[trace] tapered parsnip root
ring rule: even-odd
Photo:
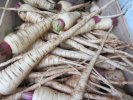
[[[69,97],[71,96],[63,93],[61,93],[59,92],[51,89],[47,87],[40,87],[42,88],[37,88],[34,92],[32,100],[45,100],[43,99],[52,100],[70,100],[71,98]],[[88,97],[95,100],[112,100],[114,99],[111,99],[111,97],[102,96],[102,99],[100,99],[100,96],[99,95],[89,94],[85,96],[85,97],[89,98]]]
[[[90,60],[91,58],[91,56],[86,54],[79,51],[66,50],[58,47],[56,47],[51,53],[55,55],[60,56],[66,58],[79,59],[86,60]],[[37,48],[43,45],[45,45],[45,42],[42,40],[37,40],[32,46],[31,48]],[[56,34],[49,33],[45,36],[43,37],[47,40],[53,39],[52,38],[56,37]]]
[[[51,25],[52,18],[49,18],[45,19],[45,21],[41,22],[40,22],[29,27],[23,30],[18,31],[16,34],[13,34],[6,36],[4,40],[6,43],[7,44],[10,46],[13,54],[18,54],[22,52],[36,40],[41,36],[47,31],[50,29]]]
[[[68,86],[54,80],[46,82],[43,86],[46,86],[59,91],[65,93],[70,94],[72,92],[72,88]],[[39,83],[40,79],[38,78],[37,78],[33,80],[31,79],[30,81],[33,83]]]
[[[119,70],[115,70],[113,71],[106,71],[102,73],[104,74],[102,74],[107,80],[117,82],[125,82],[126,80],[123,72]],[[116,85],[118,86],[122,86],[121,83],[120,85]]]
[[[95,25],[94,29],[106,30],[110,29],[113,24],[114,28],[117,24],[118,23],[117,18],[105,18],[101,19],[101,21]]]
[[[66,94],[57,92],[57,91],[51,89],[46,87],[43,87],[36,89],[34,92],[32,100],[45,100],[43,99],[50,100],[70,100],[70,96]]]
[[[58,15],[57,17],[56,20],[53,21],[52,24],[53,29],[55,32],[59,32],[63,30],[67,30],[73,26],[76,22],[79,17],[80,17],[80,13],[78,12],[67,12],[59,14]]]
[[[112,97],[109,97],[100,95],[92,94],[85,93],[84,96],[84,97],[88,99],[101,100],[116,100]]]
[[[88,3],[84,3],[77,5],[75,5],[71,7],[66,9],[66,11],[71,11],[83,8],[84,7],[89,6],[90,2],[86,2]]]
[[[100,22],[100,18],[96,16],[95,16],[91,19],[89,19],[91,20],[87,22],[83,27],[78,30],[75,34],[76,35],[84,33],[89,32],[93,29],[94,29],[95,24]]]
[[[90,4],[90,2],[77,5],[72,5],[70,2],[66,1],[62,1],[62,0],[58,2],[56,8],[58,9],[56,10],[63,11],[72,11],[77,9],[82,8]]]
[[[0,68],[1,68],[10,64],[22,58],[22,56],[18,56],[16,57],[11,59],[7,61],[0,64]]]
[[[82,66],[83,68],[83,66],[74,61],[71,61],[61,57],[52,55],[47,55],[39,64],[37,68],[38,69],[50,66],[58,65],[65,64],[69,64],[77,66]]]
[[[44,85],[48,87],[52,88],[64,93],[70,94],[72,90],[71,88],[65,85],[60,83],[53,80],[53,81],[46,82]],[[17,100],[21,99],[28,100],[32,100],[32,96],[33,96],[32,92],[23,92],[25,93],[20,92],[18,95],[18,92],[16,96],[15,94],[3,97],[1,100]]]
[[[91,56],[86,54],[79,51],[75,51],[62,49],[60,48],[56,48],[56,49],[52,51],[52,54],[60,56],[67,58],[77,59],[82,60],[90,60],[91,58]]]
[[[67,74],[68,73],[70,75],[74,75],[72,74],[76,75],[74,74],[79,75],[79,73],[78,71],[77,73],[75,69],[65,65],[61,65],[63,66],[59,66],[53,70],[50,70],[49,68],[49,73],[47,73],[46,72],[45,77],[49,77],[54,75],[62,73],[66,73]],[[35,72],[30,74],[29,73],[28,79],[33,79],[42,77],[43,73],[44,72]],[[63,68],[58,68],[58,67],[62,67]]]
[[[40,22],[45,20],[45,17],[44,16],[40,14],[35,12],[31,12],[27,11],[28,12],[22,11],[18,11],[18,15],[22,20],[27,22],[34,23]],[[27,4],[23,4],[19,6],[21,7],[18,9],[23,10],[27,10],[36,11],[36,9],[33,7]],[[38,11],[39,10],[37,10],[37,11]]]
[[[48,10],[53,10],[54,9],[56,5],[54,1],[52,0],[24,0],[24,2],[38,8],[40,8]]]
[[[62,0],[58,2],[56,6],[56,8],[60,11],[65,11],[69,8],[73,6],[72,5],[71,3],[67,1],[62,1]]]

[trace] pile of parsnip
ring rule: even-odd
[[[67,1],[63,1],[59,0],[56,2],[52,0],[23,0],[23,3],[17,3],[14,9],[5,8],[8,10],[14,10],[18,15],[22,21],[21,25],[16,27],[15,31],[5,37],[3,42],[0,45],[0,58],[5,57],[10,59],[6,61],[0,63],[0,93],[1,97],[0,100],[89,100],[133,100],[133,97],[129,96],[123,89],[125,85],[129,84],[133,84],[133,82],[128,82],[124,76],[124,72],[133,74],[132,67],[133,69],[133,55],[123,51],[126,48],[131,49],[133,48],[122,41],[115,35],[113,34],[113,30],[117,25],[120,14],[109,16],[100,16],[101,12],[113,3],[116,3],[117,0],[109,0],[109,2],[101,7],[100,7],[93,1],[88,2],[83,4],[75,5]],[[89,8],[89,11],[84,11],[85,7]]]

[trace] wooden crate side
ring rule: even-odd
[[[2,25],[0,27],[0,43],[2,41],[4,36],[5,36],[6,33],[10,32],[13,28],[15,26],[19,24],[20,22],[19,18],[17,17],[17,13],[12,11],[6,11],[4,15],[3,22],[2,20]],[[9,7],[14,7],[15,3],[17,3],[18,0],[9,0],[8,8]],[[0,0],[0,7],[3,7],[5,5],[6,1],[7,0]],[[0,18],[1,16],[1,15],[3,11],[4,10],[0,10]]]

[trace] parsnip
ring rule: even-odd
[[[10,45],[9,46],[11,49],[12,54],[18,54],[22,52],[29,46],[37,39],[47,31],[50,29],[51,25],[52,18],[48,18],[46,19],[45,20],[45,21],[35,24],[23,30],[18,31],[16,34],[13,34],[6,36],[4,40],[6,42],[2,42],[6,45]]]
[[[110,81],[116,81],[121,82],[126,81],[125,77],[123,72],[119,70],[115,70],[113,71],[107,71],[103,72],[103,76]]]
[[[50,100],[70,100],[70,96],[66,94],[57,92],[57,91],[51,89],[46,87],[43,87],[36,89],[34,92],[32,100],[45,100],[43,99]]]
[[[99,17],[95,16],[91,19],[89,19],[91,20],[87,23],[74,34],[76,35],[89,32],[94,29],[95,24],[99,23],[101,20]]]
[[[44,16],[40,14],[35,12],[31,12],[27,11],[27,12],[22,11],[18,11],[18,15],[22,20],[27,22],[34,23],[40,22],[45,20],[45,17]],[[22,4],[19,9],[22,10],[28,10],[35,11],[37,10],[33,7],[27,4]]]
[[[56,21],[55,19],[52,23],[53,30],[56,32],[60,32],[62,30],[67,30],[73,26],[76,22],[79,17],[80,19],[80,13],[78,12],[67,12],[59,14],[58,13],[57,19],[56,17]]]
[[[56,4],[55,3],[53,0],[24,0],[24,2],[38,8],[49,10],[53,10],[54,9]]]
[[[102,18],[100,22],[95,25],[94,29],[107,30],[110,28],[111,28],[112,24],[114,26],[116,26],[118,22],[117,23],[117,18]]]
[[[67,58],[77,59],[82,60],[90,60],[91,58],[91,56],[79,51],[75,51],[62,49],[61,48],[57,48],[51,52],[52,54],[60,56]]]
[[[69,8],[73,6],[72,5],[71,3],[67,1],[62,1],[62,0],[58,2],[57,5],[57,9],[60,11],[65,11]]]
[[[83,66],[79,64],[78,63],[64,58],[57,56],[51,55],[47,55],[39,64],[37,67],[37,69],[38,69],[50,66],[58,65],[65,64],[69,64],[79,66]]]
[[[49,77],[53,75],[60,74],[60,73],[66,73],[67,74],[73,75],[73,73],[77,75],[78,74],[79,75],[79,72],[78,71],[76,72],[76,70],[73,68],[67,65],[60,65],[60,66],[56,66],[56,67],[54,67],[54,69],[52,69],[51,67],[49,69],[47,67],[48,71],[50,72],[45,74],[45,77]],[[28,77],[29,79],[34,79],[34,78],[41,78],[44,72],[35,72],[30,74],[30,73]],[[77,67],[78,69],[79,67]],[[76,67],[75,67],[76,68]],[[72,72],[73,72],[73,73]],[[75,72],[75,73],[74,73]]]
[[[71,100],[71,99],[70,95],[64,94],[65,93],[60,93],[56,91],[46,87],[40,87],[42,88],[37,88],[34,92],[32,100],[45,100],[43,99],[52,100]],[[85,97],[87,97],[88,99],[88,97],[95,100],[100,100],[100,96],[98,95],[90,94],[86,94]],[[102,96],[101,100],[114,100],[110,97]]]

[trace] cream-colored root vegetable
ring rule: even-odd
[[[38,69],[50,66],[58,65],[65,64],[69,64],[77,66],[83,66],[77,63],[77,62],[66,59],[58,56],[52,55],[48,55],[38,64],[37,69]]]
[[[50,100],[70,100],[70,96],[66,94],[58,92],[52,89],[45,87],[40,87],[42,88],[37,88],[34,92],[32,99],[33,100],[45,100],[43,99]]]
[[[116,70],[112,71],[106,71],[102,73],[105,75],[103,75],[107,80],[111,81],[115,81],[118,82],[116,81],[121,82],[126,81],[124,74],[121,70]]]
[[[100,22],[95,25],[94,29],[107,30],[110,28],[111,28],[112,25],[115,26],[117,25],[117,21],[116,18],[102,18]]]
[[[57,19],[52,22],[53,31],[58,32],[65,30],[67,30],[73,26],[76,22],[79,17],[80,19],[80,15],[81,16],[79,12],[63,12],[65,13],[58,14],[57,18],[55,18]]]
[[[24,0],[24,2],[38,8],[40,8],[48,10],[53,10],[54,9],[56,4],[55,3],[53,0]]]
[[[33,24],[33,25],[23,30],[18,31],[16,34],[11,34],[5,37],[4,41],[9,44],[12,50],[13,55],[14,54],[18,54],[21,53],[29,46],[33,43],[41,36],[50,29],[51,25],[52,18],[48,18],[46,19],[45,20],[45,21],[37,23],[38,24]]]
[[[71,3],[67,1],[62,1],[62,0],[58,2],[57,5],[57,9],[61,11],[65,11],[69,8],[73,6],[72,5]]]
[[[69,97],[71,96],[63,93],[61,93],[47,87],[40,87],[42,88],[37,88],[34,92],[32,100],[45,100],[43,99],[52,100],[70,100],[71,98]],[[114,100],[112,99],[110,98],[112,97],[108,97],[104,96],[100,97],[100,95],[90,94],[86,94],[85,97],[96,100]]]
[[[18,15],[22,20],[27,22],[34,23],[40,22],[45,20],[45,17],[44,16],[40,14],[35,12],[31,12],[27,11],[28,12],[24,11],[26,12],[22,11],[18,11]],[[36,11],[36,9],[30,5],[26,4],[22,4],[22,6],[21,4],[19,9],[21,10],[25,10]]]

